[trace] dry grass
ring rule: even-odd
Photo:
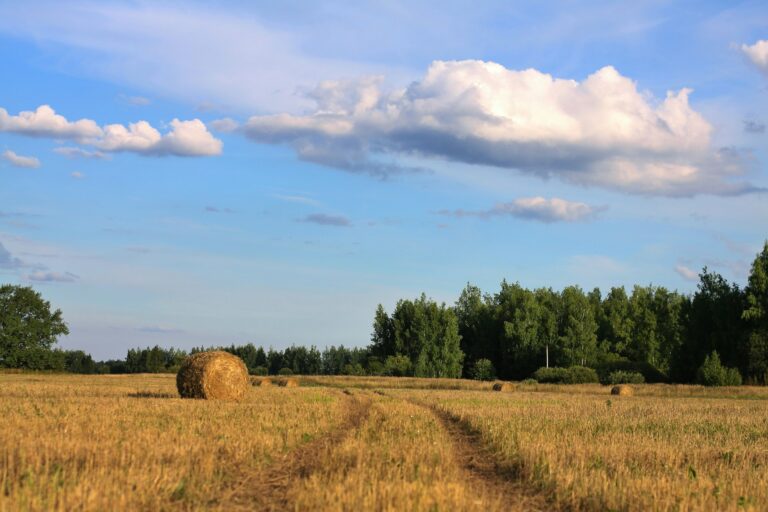
[[[301,388],[251,386],[241,403],[182,400],[176,397],[173,375],[91,376],[0,374],[0,510],[213,510],[253,509],[255,491],[280,485],[269,510],[523,510],[539,508],[586,510],[768,510],[768,388],[708,389],[695,386],[636,385],[632,397],[611,397],[610,387],[595,385],[566,386],[517,384],[514,393],[493,393],[489,382],[416,379],[342,377],[301,377]],[[356,421],[349,420],[351,403],[370,403]],[[342,387],[359,389],[342,393]]]
[[[558,507],[586,510],[768,510],[768,400],[738,400],[700,397],[685,399],[647,396],[655,392],[654,386],[636,386],[640,396],[618,399],[606,395],[536,392],[505,395],[470,392],[459,394],[444,392],[400,392],[403,396],[431,401],[480,431],[487,442],[508,459],[521,465],[529,483],[553,491]],[[680,393],[684,397],[701,393],[697,388]],[[751,389],[746,393],[765,396],[765,390]],[[571,387],[560,387],[559,391],[570,391]],[[662,387],[663,393],[668,393],[670,387]],[[708,390],[714,395],[723,390]]]
[[[86,376],[1,374],[0,382],[0,510],[147,510],[228,508],[218,501],[219,492],[245,468],[268,464],[276,457],[332,428],[341,420],[341,393],[335,390],[321,389],[249,388],[246,398],[240,403],[183,400],[177,397],[173,376]]]

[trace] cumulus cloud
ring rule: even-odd
[[[768,40],[759,40],[750,46],[742,43],[741,50],[754,65],[764,73],[768,74]]]
[[[676,265],[674,269],[680,276],[689,281],[698,281],[699,277],[698,278],[698,273],[692,270],[686,266],[680,264]]]
[[[280,114],[250,117],[241,130],[255,142],[291,145],[300,158],[347,170],[386,173],[399,167],[391,160],[399,156],[430,157],[511,169],[546,177],[554,176],[575,184],[598,186],[631,193],[676,196],[689,196],[701,193],[733,194],[753,190],[749,184],[730,183],[729,178],[742,172],[735,153],[715,149],[711,142],[712,125],[689,105],[690,89],[669,92],[661,101],[640,90],[635,83],[608,65],[581,81],[555,78],[534,69],[513,70],[489,61],[435,61],[422,79],[401,90],[384,90],[381,78],[322,82],[310,95],[317,107],[307,115]]]
[[[341,227],[347,227],[351,225],[351,222],[346,217],[326,214],[309,214],[300,221],[322,225]]]
[[[46,271],[36,271],[26,275],[25,278],[30,281],[39,282],[73,282],[79,279],[79,276],[68,272],[63,273]]]
[[[587,220],[596,214],[597,209],[585,203],[570,201],[558,198],[547,199],[543,197],[519,198],[511,202],[498,204],[489,210],[478,211],[456,210],[452,211],[444,210],[437,213],[445,215],[451,215],[461,217],[476,216],[474,217],[510,216],[527,220],[532,220],[546,223],[563,222],[574,222]]]
[[[82,144],[92,146],[98,150],[109,152],[133,152],[144,155],[161,156],[169,155],[182,156],[209,156],[222,154],[222,142],[214,137],[207,129],[204,123],[198,119],[184,121],[177,119],[171,120],[169,132],[162,134],[147,121],[138,121],[127,126],[120,124],[109,124],[101,128],[93,120],[83,119],[73,122],[58,114],[49,105],[42,105],[33,112],[29,111],[21,112],[17,115],[9,115],[5,109],[0,108],[0,132],[4,131],[32,136],[74,140]],[[98,157],[99,152],[89,152],[75,148],[61,148],[60,154],[72,157]]]
[[[12,165],[16,167],[25,168],[39,168],[41,164],[38,158],[30,156],[21,156],[10,150],[7,150],[2,153],[2,157]]]

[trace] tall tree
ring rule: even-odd
[[[596,355],[597,335],[597,326],[589,300],[579,286],[569,286],[562,291],[562,322],[560,335],[565,365],[587,365],[594,361]]]
[[[745,308],[741,317],[747,322],[747,336],[745,349],[747,364],[744,372],[750,380],[764,384],[768,384],[768,241],[766,241],[761,252],[756,257],[752,264],[747,286],[745,290]]]
[[[0,289],[0,367],[46,369],[49,365],[50,351],[58,336],[68,334],[69,330],[62,318],[61,310],[51,311],[50,303],[44,300],[40,294],[30,287],[3,285]]]

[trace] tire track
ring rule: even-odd
[[[293,510],[290,500],[290,490],[297,480],[306,478],[314,472],[323,469],[323,465],[330,452],[355,430],[359,428],[369,415],[371,404],[371,400],[345,390],[341,390],[347,398],[344,421],[333,430],[310,442],[297,448],[270,465],[241,476],[232,487],[231,491],[218,502],[225,510],[252,510],[275,511]]]
[[[451,439],[456,462],[463,468],[469,487],[479,490],[478,494],[482,494],[500,503],[505,510],[544,511],[555,510],[555,505],[549,502],[544,494],[524,481],[522,464],[505,460],[484,441],[481,432],[462,419],[434,405],[411,399],[406,400],[429,411],[437,420]]]

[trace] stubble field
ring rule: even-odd
[[[0,510],[333,510],[768,510],[768,389],[747,387],[710,389],[693,386],[637,385],[635,397],[615,397],[600,385],[567,386],[518,385],[512,393],[492,392],[490,382],[390,378],[306,377],[299,388],[253,387],[242,403],[177,399],[174,375],[92,376],[0,374]]]

